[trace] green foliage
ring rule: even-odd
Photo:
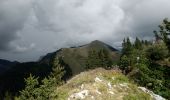
[[[167,47],[163,44],[155,44],[153,45],[148,48],[147,47],[146,53],[147,57],[152,60],[156,61],[157,60],[164,60],[168,55],[168,51]]]
[[[166,17],[166,20],[165,18],[160,26],[159,24],[159,32],[155,31],[154,32],[157,39],[158,37],[163,40],[168,48],[168,49],[170,53],[170,37],[169,39],[170,31],[170,22]]]
[[[35,88],[39,85],[38,78],[33,77],[35,76],[30,75],[30,77],[26,79],[25,78],[26,85],[25,89],[20,92],[21,94],[19,98],[21,100],[36,100],[34,99],[38,98],[36,94],[37,92]]]
[[[20,96],[16,99],[23,100],[48,100],[53,98],[54,97],[50,95],[54,92],[55,87],[60,85],[64,82],[62,82],[62,78],[64,74],[65,73],[63,69],[64,69],[64,67],[60,65],[59,60],[60,59],[56,57],[54,60],[54,64],[52,68],[53,72],[51,74],[48,78],[44,78],[41,82],[39,82],[37,77],[36,79],[35,77],[31,75],[26,80],[25,78],[26,85],[25,89],[21,91],[20,92]]]
[[[129,38],[128,36],[128,38],[123,40],[122,47],[123,47],[122,50],[122,55],[130,55],[133,48],[132,44]]]
[[[101,67],[106,68],[106,69],[111,67],[112,65],[112,59],[109,52],[107,50],[103,49],[99,50],[98,52],[95,50],[90,50],[88,56],[86,63],[86,69],[93,69],[99,67]]]
[[[11,100],[13,97],[11,93],[7,91],[6,93],[5,91],[5,95],[4,100]]]
[[[149,95],[142,93],[139,94],[141,95],[138,95],[134,93],[130,93],[124,97],[123,100],[152,100],[152,99]]]
[[[101,49],[98,54],[100,61],[100,66],[106,68],[108,68],[112,66],[112,59],[109,52],[105,49]]]
[[[3,100],[5,95],[5,92],[8,91],[8,93],[12,95],[12,100],[15,95],[18,95],[20,89],[21,90],[25,88],[25,85],[24,78],[30,77],[28,76],[31,74],[36,77],[39,77],[39,80],[41,80],[45,77],[49,75],[51,71],[51,66],[48,65],[43,63],[32,62],[28,62],[26,63],[19,63],[12,67],[4,73],[1,75],[0,76],[0,93],[1,95],[0,100]]]
[[[60,85],[60,84],[65,73],[64,66],[63,66],[59,63],[63,60],[61,58],[55,57],[52,69],[53,73],[52,71],[51,76],[55,78],[56,82],[56,84]]]
[[[86,69],[93,69],[99,67],[100,63],[100,59],[98,55],[98,52],[95,50],[90,50],[88,56],[86,64],[86,67],[87,65]]]
[[[50,77],[46,78],[41,81],[41,85],[38,81],[38,78],[36,78],[31,75],[30,76],[30,77],[26,79],[25,78],[26,84],[26,88],[24,90],[20,91],[20,96],[16,99],[23,100],[47,100],[52,98],[51,94],[54,90],[54,88],[56,85],[56,79],[52,77]]]
[[[126,70],[127,71],[130,64],[130,62],[129,58],[125,55],[123,55],[120,60],[120,69],[124,71],[124,74],[126,74]]]
[[[161,61],[165,61],[163,60],[168,59],[168,49],[166,44],[160,42],[158,43],[152,44],[148,43],[150,42],[140,41],[137,37],[136,40],[132,46],[129,45],[130,48],[131,46],[131,49],[127,49],[128,46],[127,46],[129,40],[125,40],[124,38],[123,46],[122,55],[120,59],[120,65],[119,63],[120,68],[124,73],[124,74],[128,75],[128,77],[132,79],[139,84],[152,90],[156,93],[168,99],[170,99],[170,96],[168,95],[170,92],[170,85],[168,85],[170,81],[169,81],[170,79],[168,75],[170,75],[170,67],[167,65],[164,66],[158,63]],[[156,35],[157,37],[157,34]]]
[[[137,36],[134,44],[135,49],[142,49],[142,43],[138,38]]]

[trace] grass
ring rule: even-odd
[[[94,96],[96,100],[113,100],[114,97],[114,100],[152,100],[152,99],[149,94],[144,93],[144,92],[139,89],[138,89],[137,85],[134,84],[125,76],[119,71],[111,70],[107,70],[100,68],[86,72],[83,72],[78,75],[77,75],[70,80],[64,85],[56,89],[56,90],[54,94],[58,95],[56,100],[64,100],[68,99],[69,96],[75,93],[77,93],[83,90],[89,90],[89,96],[87,96],[85,100],[92,100],[91,97]],[[95,78],[97,77],[99,78],[103,81],[101,82],[95,82]],[[110,82],[112,86],[112,87],[110,90],[108,87],[108,82]],[[83,83],[84,87],[83,89],[79,88],[82,86]],[[102,94],[99,94],[95,91],[98,91]],[[121,85],[124,84],[125,86]],[[112,94],[110,93],[111,91],[112,93]]]
[[[139,94],[129,93],[129,94],[124,96],[123,99],[124,100],[152,100],[152,98],[148,95],[140,93],[142,94]]]

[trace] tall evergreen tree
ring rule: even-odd
[[[134,44],[134,47],[137,49],[142,49],[142,44],[138,37],[137,36]]]
[[[106,68],[108,68],[112,66],[112,61],[111,57],[109,53],[106,49],[101,49],[98,54],[99,54],[100,62],[100,66]]]
[[[124,39],[122,45],[123,49],[122,47],[122,55],[127,55],[127,56],[131,54],[131,52],[133,49],[132,43],[131,42],[128,36],[127,39]]]
[[[39,97],[38,96],[37,94],[36,96],[36,91],[37,93],[36,89],[38,86],[39,85],[38,78],[36,78],[30,74],[30,75],[31,76],[26,79],[25,80],[26,84],[25,89],[20,92],[21,96],[20,94],[19,100],[34,100]]]
[[[168,49],[170,53],[170,36],[169,38],[170,32],[170,21],[168,19],[164,19],[161,25],[159,25],[159,32],[155,31],[154,32],[156,36],[161,38],[165,43],[168,48]]]
[[[52,71],[51,76],[55,78],[56,80],[56,84],[61,84],[62,78],[63,77],[65,73],[64,66],[63,67],[60,63],[62,59],[58,57],[55,57],[54,60],[52,69],[53,73]]]

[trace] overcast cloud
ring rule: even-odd
[[[119,47],[123,38],[128,36],[132,38],[132,39],[138,36],[143,39],[153,39],[153,32],[165,17],[170,18],[170,12],[169,14],[170,4],[170,0],[106,0],[0,0],[0,58],[12,60],[27,61],[37,60],[41,56],[45,54],[56,50],[62,47],[66,47],[80,45],[84,44],[97,39],[105,42],[115,47]]]

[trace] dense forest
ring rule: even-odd
[[[120,60],[118,61],[113,61],[111,55],[109,51],[103,48],[103,49],[96,50],[92,49],[88,51],[88,55],[85,60],[86,70],[94,69],[100,67],[102,67],[108,70],[110,69],[114,69],[115,65],[118,65],[118,67],[122,72],[124,74],[131,80],[138,84],[138,85],[146,87],[156,93],[168,99],[170,99],[170,64],[170,40],[169,36],[170,32],[170,21],[167,20],[169,19],[165,19],[159,27],[159,31],[154,31],[155,39],[154,41],[145,40],[141,40],[137,36],[135,41],[133,43],[128,37],[123,40],[122,46],[122,50],[120,54]],[[60,86],[66,82],[69,77],[67,76],[72,76],[71,70],[67,67],[69,66],[63,62],[63,58],[61,57],[57,57],[57,56],[53,58],[51,66],[48,70],[48,73],[44,73],[45,76],[41,77],[38,75],[33,75],[30,73],[26,73],[30,75],[28,76],[30,77],[25,77],[25,86],[19,91],[17,91],[17,95],[11,94],[10,91],[5,91],[4,94],[4,98],[5,100],[9,100],[12,98],[16,100],[46,100],[50,99],[57,98],[57,94],[53,95],[53,93],[56,87]]]

